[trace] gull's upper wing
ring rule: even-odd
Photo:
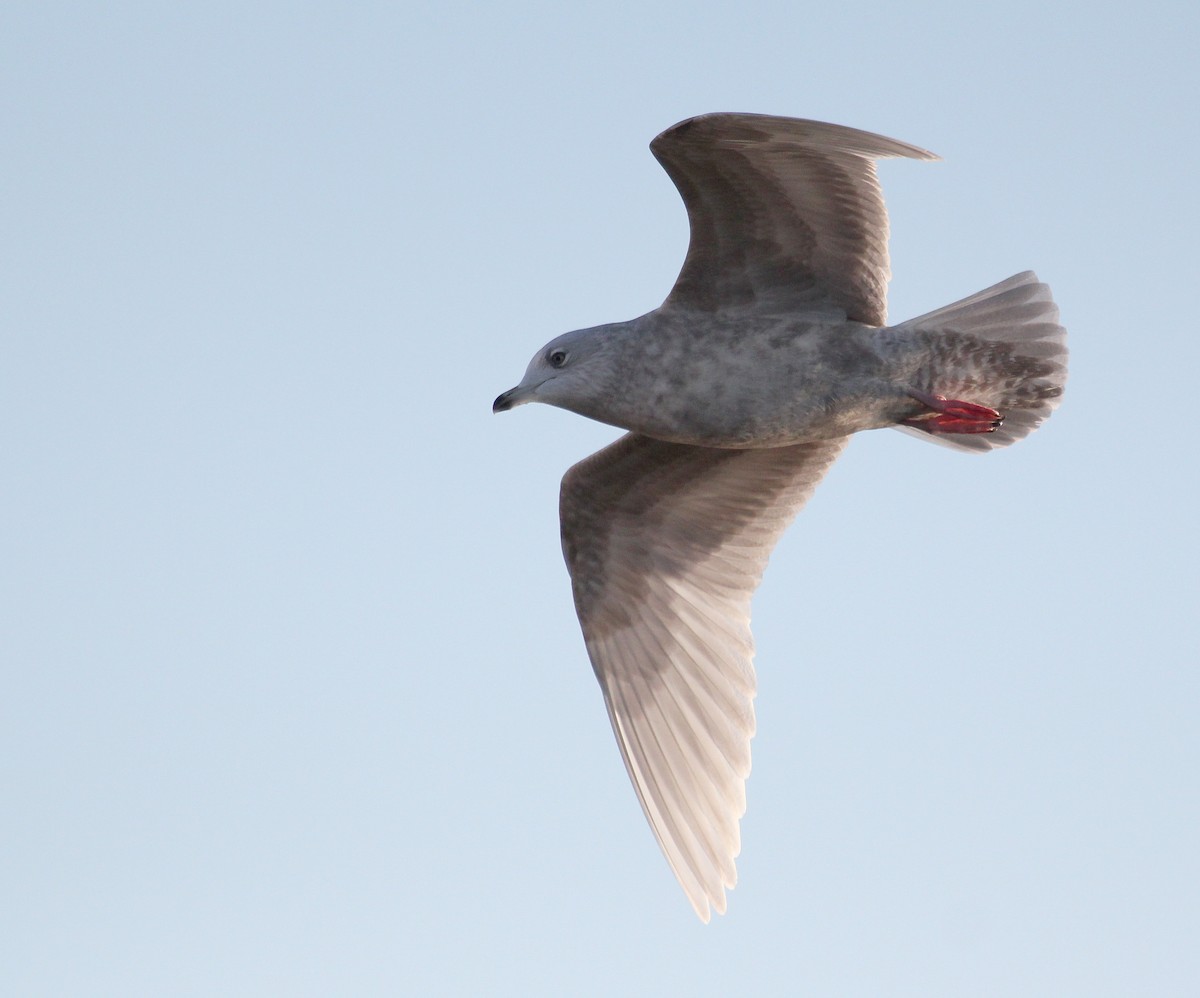
[[[688,119],[655,137],[650,148],[678,188],[688,211],[691,232],[689,249],[679,277],[664,306],[709,310],[747,305],[784,309],[832,307],[844,311],[848,318],[875,326],[886,322],[886,285],[889,277],[887,216],[873,161],[881,157],[939,158],[923,149],[875,134],[827,123],[763,115],[718,113]]]
[[[750,770],[750,741],[755,728],[750,603],[774,544],[842,449],[846,438],[760,450],[714,449],[669,443],[631,433],[571,468],[563,479],[560,504],[563,547],[585,641],[629,775],[663,852],[699,916],[707,922],[711,909],[725,911],[725,890],[736,882],[734,860],[740,849],[738,822],[745,810],[744,784]]]

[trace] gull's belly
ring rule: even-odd
[[[707,446],[744,448],[777,446],[842,436],[865,429],[887,426],[905,417],[913,404],[901,388],[890,381],[886,363],[873,348],[873,328],[844,323],[837,327],[791,327],[729,337],[726,343],[691,343],[647,377],[632,377],[627,390],[642,396],[635,406],[640,419],[628,428],[662,439]]]

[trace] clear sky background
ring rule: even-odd
[[[1093,4],[689,3],[5,4],[0,20],[2,271],[0,293],[0,993],[15,995],[471,995],[1192,996],[1200,993],[1200,659],[1196,506],[1198,17],[1195,3]],[[678,119],[720,109],[814,117],[881,132],[937,151],[945,162],[882,165],[894,236],[891,317],[900,321],[1030,268],[1051,284],[1070,333],[1072,376],[1062,409],[1028,441],[983,458],[959,454],[884,430],[856,439],[777,550],[755,604],[760,718],[737,886],[725,917],[699,923],[654,844],[621,764],[575,621],[556,531],[559,477],[617,431],[541,406],[492,417],[491,399],[517,382],[532,351],[559,331],[642,314],[666,296],[687,246],[684,208],[646,144]]]

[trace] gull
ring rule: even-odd
[[[889,327],[886,315],[888,221],[874,165],[880,157],[939,158],[921,148],[878,135],[829,123],[757,114],[717,113],[684,120],[655,137],[650,148],[683,197],[690,224],[690,242],[680,274],[662,306],[638,318],[565,333],[538,350],[518,385],[494,400],[496,413],[531,401],[551,404],[629,432],[568,470],[560,492],[561,539],[579,622],[624,763],[655,837],[689,901],[702,921],[726,910],[726,890],[734,886],[755,722],[750,605],[773,547],[855,431],[891,427],[964,451],[985,452],[1024,438],[1057,407],[1066,378],[1066,337],[1048,287],[1028,271],[943,308]]]

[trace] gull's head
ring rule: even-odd
[[[607,383],[606,340],[600,328],[577,330],[560,335],[540,349],[530,362],[519,385],[497,397],[493,404],[493,412],[502,412],[528,402],[540,402],[588,415],[589,403],[604,391]]]

